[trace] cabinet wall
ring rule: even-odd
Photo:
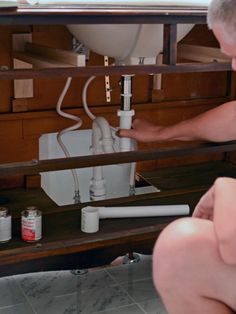
[[[55,109],[58,98],[65,84],[66,79],[49,78],[34,79],[33,98],[14,99],[14,81],[0,80],[0,144],[1,150],[0,163],[17,162],[38,158],[38,140],[41,134],[59,131],[72,123],[58,116]],[[162,75],[162,93],[153,89],[153,77],[148,75],[136,75],[133,80],[133,107],[136,112],[136,117],[141,117],[158,123],[162,125],[169,125],[191,117],[219,105],[229,99],[232,94],[233,85],[228,72],[168,74]],[[65,26],[35,26],[0,26],[0,67],[13,67],[12,48],[12,34],[19,33],[32,33],[32,42],[56,48],[72,49],[72,37]],[[112,125],[118,125],[116,111],[120,103],[120,76],[110,76],[112,90],[111,97],[111,103],[106,103],[104,77],[97,77],[91,84],[88,91],[88,104],[93,114],[105,116]],[[83,119],[82,129],[91,128],[91,122],[82,109],[82,92],[84,84],[87,78],[73,78],[71,86],[64,100],[63,107],[69,112],[77,114]],[[215,154],[205,156],[173,158],[159,161],[138,162],[138,171],[151,170],[159,167],[172,166],[209,160],[216,160],[225,158],[223,154]],[[181,42],[216,47],[217,43],[211,32],[207,30],[206,26],[198,25]],[[14,176],[16,177],[0,178],[0,187],[5,188],[23,186],[37,186],[40,178],[36,176],[30,177]],[[103,57],[90,51],[89,65],[103,65]],[[140,145],[140,149],[149,148],[183,145],[183,143],[159,143],[155,144]]]

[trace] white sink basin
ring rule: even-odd
[[[163,50],[163,25],[145,25],[147,24],[139,25],[107,25],[77,25],[68,25],[70,32],[82,43],[88,48],[99,54],[115,58],[119,62],[127,64],[135,64],[140,62],[141,58],[144,63],[155,63],[155,57]],[[30,2],[41,5],[72,5],[86,8],[89,10],[92,6],[105,8],[110,6],[117,6],[125,9],[126,7],[151,8],[170,8],[175,7],[186,9],[207,8],[211,0],[126,0],[27,0]],[[192,29],[193,25],[180,24],[178,27],[178,32],[177,37],[179,41]]]
[[[119,24],[113,25],[67,25],[70,31],[80,42],[93,51],[99,54],[115,58],[116,62],[127,64],[136,64],[141,61],[146,64],[155,63],[155,58],[163,50],[163,25],[156,24],[148,24],[136,25],[127,24],[125,25]],[[157,6],[194,7],[192,8],[203,7],[207,8],[211,0],[193,0],[189,1],[185,0],[177,0],[179,1],[167,0],[163,1],[157,0],[131,0],[127,1],[121,0],[96,0],[88,0],[87,5],[91,4],[130,5],[143,6],[147,7],[152,5]],[[192,29],[193,25],[183,24],[178,24],[177,39],[179,41]],[[81,1],[77,0],[77,2],[83,3],[83,0]]]
[[[98,54],[104,55],[115,58],[117,63],[132,64],[137,64],[142,60],[146,64],[155,63],[155,57],[163,50],[163,25],[144,24],[140,25],[118,25],[68,25],[70,32],[81,42],[87,47]],[[179,41],[192,29],[193,25],[186,24],[178,25],[177,39]]]

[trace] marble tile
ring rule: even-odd
[[[23,294],[20,290],[15,281],[13,277],[7,277],[3,278],[0,278],[0,308],[6,306],[18,304],[20,303],[24,303],[26,300]]]
[[[42,272],[15,276],[15,279],[20,287],[28,298],[30,298],[36,302],[37,300],[41,301],[45,297],[60,295],[72,294],[77,290],[78,284],[78,277],[73,275],[68,271],[57,271],[53,272]]]
[[[150,278],[147,279],[134,281],[131,281],[124,283],[121,284],[123,288],[127,291],[128,295],[136,302],[140,302],[156,298],[158,295],[153,285],[152,279]]]
[[[85,275],[81,276],[75,276],[68,272],[55,272],[39,273],[26,275],[16,276],[16,279],[19,285],[26,295],[27,299],[38,314],[66,314],[73,313],[90,314],[96,311],[103,311],[109,309],[132,304],[133,302],[124,290],[114,282],[106,271],[102,270],[90,271]]]
[[[105,286],[117,285],[116,281],[113,279],[112,278],[104,269],[96,270],[91,269],[87,274],[78,277],[79,282],[79,286],[82,292],[83,291],[97,289],[103,289],[104,285]]]
[[[165,308],[161,299],[160,298],[157,298],[150,300],[139,303],[139,304],[144,310],[146,314],[168,314]]]
[[[45,272],[21,275],[0,279],[0,314],[91,314],[95,313],[108,314],[166,314],[166,312],[154,312],[157,308],[162,310],[161,301],[157,299],[157,295],[152,283],[151,272],[151,257],[142,258],[141,263],[102,268],[92,269],[85,275],[75,276],[69,271],[65,271]]]
[[[107,311],[115,308],[124,306],[132,304],[133,302],[124,290],[118,285],[114,286],[105,286],[101,289],[101,285],[99,289],[95,287],[92,289],[84,291],[80,296],[78,294],[79,313],[84,314],[89,314],[100,311]],[[81,298],[79,301],[79,297]]]
[[[40,303],[36,303],[31,300],[33,307],[37,314],[92,314],[96,312],[110,311],[112,309],[125,306],[131,304],[132,302],[125,292],[118,286],[114,286],[110,287],[106,287],[98,289],[96,288],[82,292],[78,290],[78,292],[71,295],[59,296],[55,296],[47,299],[47,303],[45,297]]]
[[[141,261],[137,263],[129,264],[124,264],[119,266],[115,266],[107,267],[106,269],[109,274],[119,283],[127,282],[128,281],[139,280],[149,278],[153,277],[152,276],[152,261],[151,256],[141,256]]]
[[[70,295],[59,296],[55,296],[48,299],[47,298],[47,303],[43,302],[35,304],[33,302],[35,313],[40,314],[76,314],[80,313],[78,307],[77,298],[76,293],[74,293]]]
[[[138,307],[140,306],[134,305],[129,305],[131,306],[122,307],[114,309],[111,309],[107,311],[100,312],[96,312],[93,314],[146,314],[143,310]]]
[[[0,308],[0,314],[35,314],[35,313],[27,303],[20,303],[22,304],[18,304],[2,308]]]

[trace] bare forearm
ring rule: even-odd
[[[147,121],[139,119],[134,120],[133,125],[133,129],[129,130],[120,130],[118,133],[119,136],[133,138],[141,142],[155,142],[177,140],[189,141],[190,140],[203,140],[216,142],[220,142],[234,140],[236,139],[236,101],[227,103],[197,116],[191,119],[183,121],[174,125],[165,127],[151,123]]]
[[[208,111],[192,119],[184,121],[172,126],[162,128],[157,134],[157,140],[165,141],[166,140],[193,140],[200,139],[218,142],[225,141],[236,140],[236,102],[230,102]]]

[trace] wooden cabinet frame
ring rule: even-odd
[[[103,230],[97,234],[87,235],[80,232],[79,227],[79,219],[80,209],[87,204],[81,204],[59,208],[55,206],[46,215],[46,229],[43,241],[35,245],[23,243],[20,239],[19,220],[19,215],[15,214],[13,226],[16,237],[9,243],[0,247],[0,276],[33,271],[97,266],[108,263],[114,258],[129,251],[151,252],[152,247],[159,233],[168,223],[177,217],[152,218],[142,219],[104,222]],[[230,62],[190,63],[177,64],[177,43],[176,39],[177,25],[186,23],[199,24],[206,24],[206,9],[195,9],[164,8],[150,7],[145,8],[126,7],[125,9],[117,7],[92,7],[86,8],[82,6],[50,7],[39,7],[21,6],[16,10],[0,10],[0,25],[17,25],[42,24],[47,25],[58,24],[133,24],[137,23],[156,24],[164,24],[164,65],[112,66],[89,66],[78,68],[18,69],[0,70],[0,80],[8,80],[47,77],[58,77],[119,74],[147,74],[201,72],[218,71],[231,71]],[[119,163],[125,163],[133,161],[150,160],[187,155],[192,156],[197,154],[236,151],[236,142],[216,144],[210,143],[188,147],[154,150],[149,150],[57,159],[51,160],[36,160],[0,165],[0,176],[20,174],[37,174],[44,171],[78,168]],[[187,195],[192,209],[201,194],[205,191],[207,187],[199,187],[199,188],[124,198],[114,201],[108,200],[95,203],[101,205],[128,204],[132,205],[139,204],[149,205],[157,201],[161,203],[180,202]],[[14,195],[16,200],[14,206],[22,205],[18,199],[23,199],[25,194],[17,191],[9,192]],[[74,226],[71,237],[69,230],[64,230],[65,225],[61,226],[62,222],[70,229],[70,224]],[[35,197],[43,198],[42,192],[35,193]],[[60,235],[60,231],[65,231],[64,235]],[[56,229],[54,237],[52,228]],[[51,235],[48,242],[47,233]],[[78,225],[73,224],[78,219]],[[76,237],[76,227],[79,231]]]

